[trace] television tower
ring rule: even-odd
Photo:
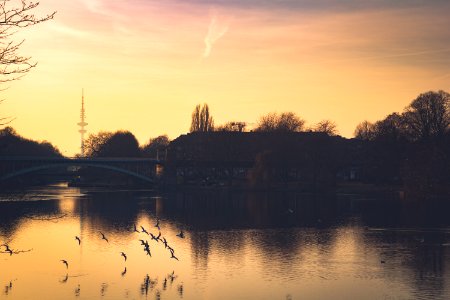
[[[81,157],[84,157],[84,135],[86,132],[87,131],[83,128],[89,124],[85,122],[85,118],[84,99],[84,89],[82,89],[82,99],[80,116],[80,120],[82,120],[76,125],[80,126],[80,130],[79,131],[81,135]]]

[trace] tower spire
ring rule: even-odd
[[[84,145],[84,135],[86,132],[87,131],[83,128],[89,124],[85,122],[85,118],[84,99],[84,89],[82,89],[82,97],[80,117],[80,122],[76,125],[80,126],[80,130],[79,131],[81,135],[81,157],[84,157],[85,154],[84,153],[85,148]]]

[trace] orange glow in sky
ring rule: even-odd
[[[80,152],[78,127],[82,87],[85,92],[87,133],[124,129],[133,132],[142,145],[152,137],[165,133],[172,139],[188,131],[191,113],[197,103],[208,103],[217,126],[228,121],[256,122],[261,115],[271,112],[293,111],[312,125],[324,119],[336,121],[340,135],[351,137],[357,124],[364,120],[375,121],[394,111],[400,111],[422,92],[441,89],[449,91],[450,71],[450,1],[418,1],[350,0],[338,3],[330,0],[238,1],[175,0],[161,1],[139,0],[122,1],[100,0],[79,0],[75,1],[41,0],[39,13],[58,11],[54,20],[18,32],[13,39],[27,39],[20,50],[22,55],[31,56],[39,65],[20,81],[11,83],[2,96],[1,115],[17,117],[11,125],[22,135],[28,138],[51,141],[67,156]]]

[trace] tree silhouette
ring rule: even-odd
[[[134,135],[128,131],[118,131],[114,133],[106,132],[99,132],[97,135],[91,134],[88,138],[85,143],[86,156],[95,157],[140,157],[141,155],[138,142]]]
[[[13,128],[8,126],[0,130],[0,156],[32,156],[55,157],[60,157],[62,156],[59,150],[54,146],[48,142],[44,141],[43,142],[39,142],[27,139],[19,135]]]
[[[384,119],[376,122],[373,127],[373,138],[378,140],[391,141],[396,141],[401,140],[406,138],[406,125],[404,116],[397,113],[393,113],[389,115]]]
[[[375,136],[375,128],[374,124],[371,123],[366,120],[357,125],[357,126],[354,133],[355,138],[357,139],[369,141],[369,140],[373,140]]]
[[[109,132],[100,132],[97,134],[90,134],[84,143],[85,147],[85,152],[87,157],[96,157],[101,156],[101,153],[104,146],[111,137],[112,137],[113,133]]]
[[[239,122],[231,121],[233,122],[228,122],[223,125],[219,126],[220,127],[215,128],[215,131],[237,132],[244,132],[246,128],[247,124],[244,122]]]
[[[325,133],[330,136],[334,136],[338,134],[337,126],[336,126],[335,122],[334,122],[330,120],[323,120],[316,124],[316,125],[313,130],[316,132],[321,132]]]
[[[292,112],[285,112],[280,114],[274,113],[270,113],[261,117],[254,131],[269,132],[298,132],[302,131],[305,123],[305,121]]]
[[[43,17],[36,17],[32,12],[39,6],[39,2],[31,2],[23,0],[19,1],[3,0],[0,3],[0,76],[1,74],[0,82],[5,82],[17,79],[19,78],[31,70],[37,64],[30,61],[30,57],[18,55],[18,52],[24,41],[16,42],[10,40],[10,39],[18,29],[29,27],[33,25],[53,19],[56,12],[54,12]]]
[[[190,132],[205,132],[214,131],[214,122],[212,117],[209,112],[209,108],[207,104],[204,104],[202,107],[199,105],[196,106],[192,114]]]
[[[165,150],[168,145],[169,145],[170,141],[167,135],[160,135],[160,136],[150,139],[148,143],[142,147],[142,151],[144,156],[153,158],[157,156],[157,152],[160,151]]]
[[[449,130],[450,124],[450,94],[441,90],[437,92],[431,91],[421,94],[405,109],[404,118],[412,140],[425,140],[431,137],[439,137],[443,136],[445,132]]]

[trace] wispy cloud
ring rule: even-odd
[[[205,47],[203,53],[203,57],[206,58],[210,56],[214,43],[216,42],[222,37],[226,34],[229,28],[228,24],[219,20],[217,14],[214,13],[211,19],[208,29],[207,33],[204,39]]]

